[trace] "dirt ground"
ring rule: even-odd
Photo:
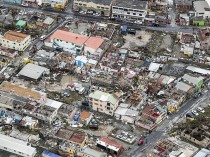
[[[122,47],[122,48],[126,48],[131,49],[133,48],[145,46],[150,40],[152,36],[152,33],[148,32],[149,31],[145,31],[141,30],[143,31],[136,31],[136,35],[135,36],[130,34],[127,34],[127,35],[123,37],[125,41],[125,43]]]
[[[84,22],[78,22],[78,26],[74,23],[76,22],[72,22],[69,27],[69,31],[75,33],[79,34],[86,35],[88,28],[92,27],[91,26],[91,24]]]

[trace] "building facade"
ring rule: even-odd
[[[136,0],[128,1],[123,1],[117,0],[113,3],[112,8],[112,18],[116,18],[130,20],[136,21],[135,20],[141,21],[143,22],[145,17],[147,13],[147,10],[148,6],[147,1],[140,1]]]
[[[13,31],[9,31],[5,33],[4,36],[0,37],[0,42],[2,46],[7,48],[14,49],[18,51],[23,51],[30,45],[31,41],[31,36],[26,34],[21,33]]]
[[[73,7],[76,10],[78,10],[78,8],[81,10],[93,10],[99,13],[103,16],[110,16],[112,1],[113,0],[106,0],[102,1],[98,0],[74,0]]]
[[[92,106],[92,109],[96,111],[104,113],[109,115],[113,115],[114,113],[114,112],[118,106],[119,102],[119,98],[117,98],[117,96],[97,90],[98,91],[94,91],[94,92],[89,94],[89,104],[93,105]]]
[[[47,7],[51,8],[64,9],[68,1],[69,0],[42,0],[42,6],[44,7],[46,7],[49,8]]]

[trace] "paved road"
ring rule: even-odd
[[[53,14],[56,13],[61,15],[65,17],[69,16],[72,17],[86,20],[90,21],[105,22],[110,22],[118,24],[127,24],[130,28],[141,29],[147,29],[156,31],[179,32],[192,33],[192,32],[197,30],[199,28],[190,26],[184,27],[176,26],[170,26],[170,25],[163,27],[149,27],[136,24],[126,23],[128,22],[122,22],[110,21],[108,18],[104,17],[99,17],[88,15],[84,15],[75,13],[68,9],[68,10],[64,12],[56,10],[52,10],[39,8],[26,7],[19,5],[16,4],[16,5],[9,3],[7,3],[0,1],[0,5],[2,5],[6,7],[16,7],[16,8],[39,12],[44,12]],[[193,29],[194,27],[194,31]]]
[[[168,127],[170,127],[170,124],[171,126],[173,122],[176,122],[183,118],[187,112],[188,112],[193,108],[197,107],[198,106],[200,101],[207,98],[209,96],[210,92],[209,90],[208,92],[204,94],[197,99],[191,99],[189,100],[185,103],[182,106],[178,111],[170,116],[169,117],[169,118],[164,120],[161,124],[161,125],[158,126],[155,131],[154,131],[146,137],[147,141],[147,144],[144,144],[140,146],[137,146],[130,151],[129,153],[125,154],[125,157],[127,156],[134,157],[138,157],[143,156],[142,152],[149,147],[150,147],[160,139],[168,136],[166,132]]]

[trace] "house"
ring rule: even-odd
[[[20,121],[19,125],[20,125],[24,127],[28,127],[30,129],[35,129],[38,124],[38,120],[33,119],[32,117],[26,116],[27,117],[22,117],[24,118]]]
[[[194,51],[195,44],[182,44],[181,49],[180,51],[184,53],[186,55],[190,57],[193,55]]]
[[[119,120],[121,120],[126,123],[134,124],[136,118],[139,114],[139,112],[128,108],[130,106],[127,104],[120,104],[114,113],[115,118]]]
[[[27,157],[34,157],[36,154],[36,148],[29,146],[31,145],[27,143],[29,142],[25,142],[21,140],[19,140],[15,138],[10,137],[2,134],[0,134],[0,149],[3,150],[16,154],[20,156]]]
[[[45,20],[43,22],[43,26],[48,28],[52,26],[55,21],[54,19],[48,16],[47,16]]]
[[[104,39],[103,39],[99,37],[91,37],[85,42],[84,47],[84,53],[88,56],[96,56],[94,55],[99,56],[101,56],[100,52],[103,51],[102,44],[105,42]]]
[[[210,28],[209,27],[202,29],[198,30],[197,35],[198,38],[200,42],[200,48],[203,50],[209,50],[210,48]]]
[[[22,0],[4,0],[5,3],[10,3],[21,4]]]
[[[112,1],[113,0],[106,0],[102,1],[98,0],[74,0],[73,6],[74,10],[79,10],[77,9],[84,10],[94,11],[96,12],[103,16],[110,16]]]
[[[98,151],[88,147],[84,147],[86,148],[81,148],[77,153],[78,156],[91,157],[107,157],[107,153]]]
[[[175,87],[177,90],[185,93],[192,93],[193,91],[193,87],[183,82],[178,82]]]
[[[159,124],[161,122],[166,118],[167,114],[166,110],[164,109],[159,105],[155,105],[151,104],[151,105],[146,106],[142,111],[141,117],[145,119],[149,119],[155,123],[155,124]]]
[[[145,17],[147,13],[148,3],[147,1],[141,1],[137,0],[127,1],[117,0],[113,2],[112,7],[112,13],[111,17],[114,18],[124,19],[129,20],[136,20],[141,21],[143,22]]]
[[[50,70],[46,68],[35,64],[29,63],[27,64],[23,67],[23,69],[17,74],[20,76],[25,77],[31,79],[37,80],[43,76],[45,74],[49,74],[50,72]]]
[[[174,1],[176,8],[176,10],[180,13],[190,13],[188,12],[193,10],[193,2],[197,0],[176,0]]]
[[[198,17],[203,17],[201,18],[206,19],[210,18],[210,1],[208,0],[204,0],[206,1],[197,1],[193,2],[193,4],[195,12],[195,16]]]
[[[198,77],[187,74],[186,74],[181,78],[189,84],[193,86],[194,86],[196,91],[200,90],[203,85],[204,81],[204,77],[200,76],[198,76]]]
[[[122,153],[124,150],[123,146],[115,141],[107,138],[106,137],[103,137],[99,138],[96,142],[98,147],[99,147],[107,151],[112,154],[118,155],[122,154]]]
[[[60,30],[56,30],[50,37],[50,41],[49,43],[45,42],[46,46],[48,46],[56,48],[61,48],[65,51],[72,53],[70,54],[78,55],[82,51],[84,47],[84,43],[87,41],[89,37],[81,35],[66,31]]]
[[[87,141],[87,137],[85,133],[80,131],[75,131],[67,129],[61,128],[54,134],[54,136],[53,137],[67,142],[72,144],[76,144],[77,146],[84,147]]]
[[[68,2],[68,0],[42,0],[42,6],[46,8],[51,8],[62,9],[63,10],[67,4]]]
[[[104,113],[109,115],[113,115],[114,113],[114,112],[118,106],[119,100],[119,98],[113,94],[111,94],[97,90],[89,94],[89,104],[91,104],[93,110]]]
[[[171,157],[192,157],[198,150],[198,148],[186,142],[182,141],[177,138],[173,137],[166,139],[162,139],[153,144],[155,145],[147,151],[147,156],[158,157],[166,156]]]
[[[193,66],[189,66],[185,69],[194,73],[200,74],[205,76],[206,74],[207,76],[210,75],[210,70],[208,70],[201,68]]]
[[[203,148],[192,157],[205,157],[210,156],[210,150],[208,149]]]
[[[75,64],[78,66],[82,67],[86,66],[86,65],[88,61],[87,57],[85,56],[77,56],[75,59]]]
[[[27,22],[23,20],[19,20],[16,24],[16,28],[19,30],[22,30],[26,27],[27,23]]]
[[[13,31],[8,31],[3,35],[5,36],[0,37],[0,42],[2,45],[4,47],[17,50],[20,51],[24,51],[31,43],[31,36],[26,34],[21,33]]]
[[[79,118],[79,122],[85,125],[88,125],[91,120],[93,116],[93,113],[87,111],[83,111],[82,113],[81,111]]]
[[[28,88],[21,86],[6,81],[4,82],[0,85],[0,91],[7,93],[10,93],[14,95],[19,96],[24,98],[29,99],[29,98],[35,101],[40,101],[46,98],[46,94],[32,89],[30,88]]]
[[[36,108],[36,109],[31,115],[31,112],[28,112],[28,114],[34,117],[35,117],[43,122],[47,123],[52,124],[52,123],[55,119],[58,113],[59,108],[61,107],[62,103],[54,100],[50,99],[47,98],[45,101],[40,107]],[[33,105],[32,103],[31,105]]]
[[[42,157],[61,157],[61,156],[53,153],[46,150],[42,152]]]

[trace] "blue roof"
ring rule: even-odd
[[[42,154],[45,155],[49,156],[50,157],[63,157],[61,156],[60,156],[51,152],[50,152],[46,150],[45,151],[44,150]]]

